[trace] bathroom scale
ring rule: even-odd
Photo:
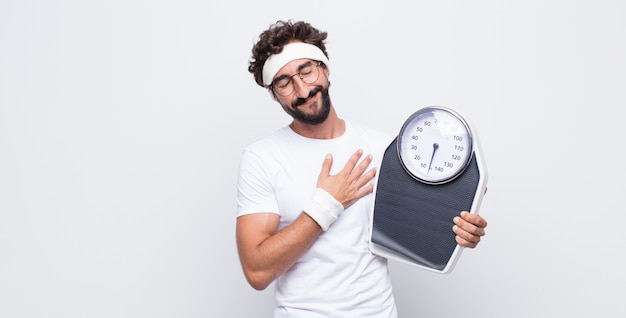
[[[444,106],[429,106],[418,110],[406,119],[398,134],[385,149],[380,164],[374,191],[374,201],[371,218],[369,249],[375,254],[421,268],[440,273],[448,273],[452,271],[464,247],[457,244],[452,230],[454,217],[465,211],[477,214],[487,186],[487,171],[477,135],[466,119],[452,109]]]

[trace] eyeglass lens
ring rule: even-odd
[[[318,79],[319,73],[318,67],[321,63],[315,64],[309,63],[300,68],[299,72],[293,75],[289,76],[284,76],[277,79],[272,85],[274,89],[279,95],[283,96],[287,96],[293,93],[294,86],[293,81],[293,77],[298,75],[303,82],[307,84],[312,84]]]

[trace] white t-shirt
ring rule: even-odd
[[[368,247],[370,216],[374,196],[370,194],[348,207],[330,227],[298,261],[295,265],[275,280],[275,317],[393,317],[397,316],[386,259],[372,254]],[[377,164],[393,137],[347,121],[346,130],[342,136],[328,140],[310,139],[297,134],[288,127],[284,127],[268,137],[248,146],[243,153],[240,166],[237,197],[238,215],[267,212],[280,214],[279,230],[294,222],[310,198],[315,188],[325,155],[330,152],[333,156],[331,174],[335,174],[342,169],[349,158],[357,149],[364,149],[364,155],[373,154],[372,165]]]

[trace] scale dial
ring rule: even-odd
[[[417,111],[406,120],[397,138],[397,150],[400,161],[405,170],[413,177],[419,181],[429,184],[442,184],[453,180],[461,174],[470,162],[473,152],[472,134],[468,124],[459,114],[448,108],[439,106],[430,106]]]

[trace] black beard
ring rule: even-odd
[[[299,98],[293,103],[291,108],[286,108],[286,111],[295,119],[303,123],[311,125],[315,125],[319,124],[323,122],[328,118],[330,111],[330,100],[328,88],[325,88],[321,86],[315,86],[311,91],[307,98]],[[306,99],[311,97],[317,94],[318,92],[322,92],[322,106],[319,112],[312,114],[306,114],[297,108],[304,103]]]

